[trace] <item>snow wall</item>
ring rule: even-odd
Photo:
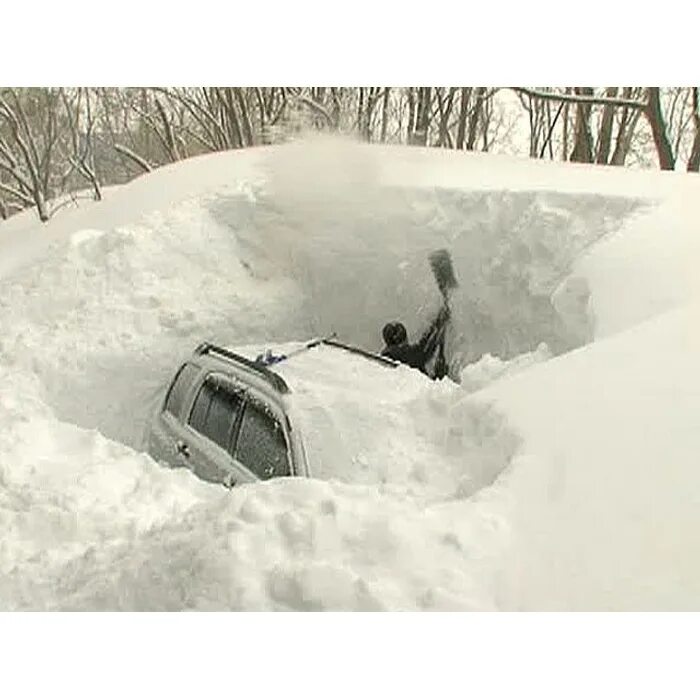
[[[5,274],[0,301],[3,323],[0,352],[3,363],[26,369],[40,378],[46,401],[59,417],[139,449],[147,421],[175,364],[204,339],[235,345],[304,339],[333,331],[346,340],[376,351],[381,347],[380,329],[387,320],[403,320],[412,338],[416,338],[442,303],[426,258],[437,247],[450,249],[460,286],[453,295],[453,324],[448,341],[455,379],[464,367],[487,354],[505,359],[536,350],[543,342],[554,355],[590,340],[586,288],[569,303],[563,318],[550,299],[577,255],[645,204],[635,197],[549,191],[537,182],[534,191],[505,190],[414,184],[415,178],[385,175],[373,151],[341,142],[323,140],[310,144],[204,157],[167,167],[108,193],[107,201],[82,211],[64,213],[40,231],[52,243],[27,266]]]

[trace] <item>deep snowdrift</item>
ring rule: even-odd
[[[0,273],[0,515],[6,536],[0,550],[0,608],[97,609],[425,609],[693,607],[700,571],[679,561],[690,545],[691,509],[680,507],[675,518],[663,520],[664,509],[674,509],[682,480],[692,480],[688,413],[698,398],[690,383],[683,402],[675,399],[694,348],[685,343],[659,345],[675,371],[655,373],[658,341],[675,335],[681,314],[637,336],[635,324],[681,304],[694,294],[687,257],[696,252],[691,215],[685,215],[693,178],[401,148],[368,148],[323,141],[305,145],[221,154],[177,164],[110,191],[105,202],[66,212],[42,227],[22,215],[0,226],[4,257]],[[413,413],[425,432],[444,437],[444,455],[424,465],[427,484],[441,483],[448,500],[394,483],[356,485],[290,480],[242,488],[229,494],[185,474],[162,469],[139,451],[147,420],[175,363],[205,337],[233,345],[300,339],[330,330],[375,350],[382,322],[399,317],[415,334],[438,305],[425,257],[436,246],[452,250],[461,284],[454,302],[453,369],[464,385],[430,384],[413,399]],[[664,413],[663,432],[646,431],[657,447],[640,456],[631,439]],[[669,455],[672,467],[646,470],[637,492],[637,457]],[[659,512],[635,518],[668,470]],[[610,333],[620,333],[620,347],[602,342],[552,360],[555,355]],[[488,485],[500,471],[495,483],[475,493],[463,483]],[[410,432],[403,431],[401,449],[411,451]],[[651,532],[664,520],[668,527],[651,542]],[[640,353],[640,362],[623,362],[625,354]],[[653,232],[666,225],[664,244]]]
[[[455,379],[463,366],[487,353],[507,358],[535,349],[542,342],[557,353],[590,340],[590,328],[562,322],[549,297],[581,249],[621,224],[623,217],[641,206],[639,197],[540,191],[474,191],[413,186],[410,177],[397,181],[382,172],[383,161],[404,158],[404,149],[388,149],[384,160],[371,150],[323,141],[298,151],[300,147],[220,154],[168,167],[109,192],[106,203],[68,212],[43,227],[35,226],[24,232],[23,246],[40,236],[52,245],[42,253],[34,244],[32,264],[6,274],[0,304],[3,323],[0,357],[39,376],[56,416],[138,448],[157,393],[177,361],[204,337],[235,346],[249,342],[296,340],[335,331],[343,338],[374,350],[380,348],[380,329],[387,320],[401,319],[415,337],[439,307],[439,295],[427,263],[427,253],[440,246],[451,249],[460,283],[453,304],[453,330],[448,341]]]
[[[517,510],[511,519],[513,556],[504,593],[510,607],[530,609],[695,610],[700,604],[700,563],[694,555],[700,545],[700,377],[697,371],[700,336],[697,330],[700,308],[697,304],[671,311],[620,334],[508,379],[487,389],[480,398],[494,398],[523,436],[528,453],[537,455],[537,464],[521,477],[517,490]]]

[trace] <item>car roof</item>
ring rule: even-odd
[[[316,384],[320,380],[319,371],[322,370],[323,383],[347,385],[347,373],[371,374],[377,382],[390,382],[392,371],[400,364],[393,360],[355,346],[332,339],[319,339],[308,342],[292,342],[262,346],[218,346],[205,342],[196,349],[195,355],[199,357],[206,355],[222,370],[230,370],[235,374],[247,377],[254,377],[268,385],[270,389],[282,395],[299,393],[307,390],[309,384]],[[272,361],[261,360],[265,353],[271,353]]]
[[[344,385],[346,371],[351,370],[371,373],[378,382],[391,381],[385,371],[397,368],[398,362],[367,350],[329,338],[310,341],[278,344],[273,347],[248,346],[228,347],[206,342],[197,347],[193,357],[200,362],[206,357],[210,366],[232,373],[243,378],[267,385],[268,389],[283,395],[305,390],[307,384],[318,382],[318,370],[320,366],[327,368],[323,381]],[[271,354],[273,361],[259,360],[266,352]]]
[[[355,348],[336,344],[321,343],[265,368],[252,366],[256,358],[268,349],[276,356],[290,354],[304,347],[305,343],[286,343],[267,346],[226,347],[224,351],[232,354],[230,359],[210,352],[211,358],[218,357],[217,367],[227,361],[235,374],[259,386],[265,383],[265,391],[282,403],[292,422],[301,432],[312,476],[355,483],[400,482],[407,480],[418,459],[423,464],[437,457],[432,446],[420,437],[415,406],[434,390],[434,383],[418,371]],[[281,381],[287,390],[278,391],[273,387]]]

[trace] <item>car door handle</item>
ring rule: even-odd
[[[177,453],[182,455],[183,457],[188,458],[190,457],[190,451],[188,445],[182,441],[178,441],[176,444],[176,449]]]

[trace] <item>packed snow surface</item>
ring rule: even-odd
[[[695,609],[700,602],[698,475],[700,386],[697,379],[698,178],[399,147],[373,147],[321,140],[280,147],[217,154],[178,163],[106,192],[105,201],[64,210],[44,226],[26,212],[0,225],[0,609],[171,610],[191,609],[298,610]],[[449,345],[452,381],[432,382],[405,366],[392,370],[392,381],[379,381],[378,368],[357,358],[308,352],[285,370],[303,375],[308,391],[298,393],[298,417],[316,445],[319,479],[284,479],[227,490],[157,464],[142,451],[147,426],[177,365],[203,340],[261,350],[335,331],[344,340],[378,351],[382,323],[400,318],[415,338],[441,303],[426,258],[435,248],[450,249],[460,284],[454,295]]]

